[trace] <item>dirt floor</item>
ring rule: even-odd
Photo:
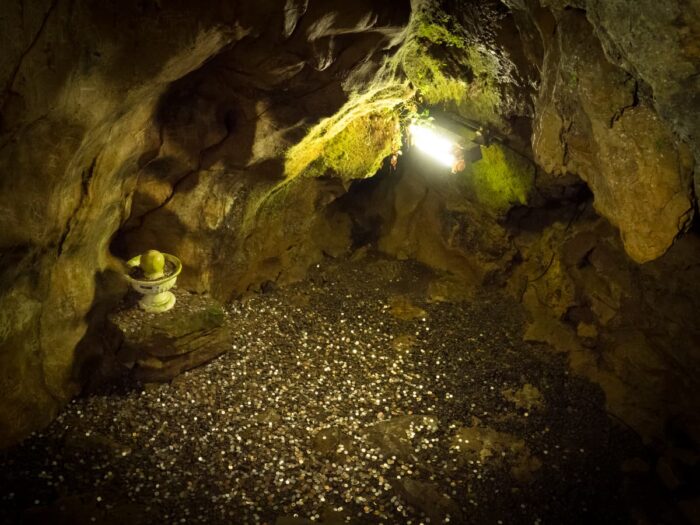
[[[601,390],[568,372],[564,355],[521,342],[522,315],[516,304],[494,292],[462,297],[454,283],[416,264],[368,257],[358,261],[330,261],[313,271],[305,282],[282,289],[273,289],[227,306],[225,326],[231,331],[230,351],[209,364],[180,376],[171,383],[139,385],[73,401],[51,426],[0,457],[2,475],[0,521],[7,523],[226,523],[230,524],[441,523],[628,523],[652,511],[645,490],[649,460],[637,437],[606,414]]]

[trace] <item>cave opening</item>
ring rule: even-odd
[[[0,6],[0,481],[0,523],[256,523],[277,525],[363,523],[700,523],[700,329],[700,239],[698,228],[698,12],[688,1],[650,2],[579,0],[359,0],[346,5],[316,0],[273,2],[7,1]]]

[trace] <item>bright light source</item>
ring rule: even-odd
[[[427,126],[414,123],[409,128],[412,138],[412,143],[419,149],[446,167],[451,167],[455,165],[456,160],[454,152],[456,144],[451,140],[441,135],[434,129]]]

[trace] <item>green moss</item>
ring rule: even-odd
[[[502,75],[502,66],[497,57],[482,46],[469,43],[454,18],[447,15],[431,12],[424,12],[416,15],[409,30],[410,36],[398,54],[396,59],[408,78],[429,105],[442,105],[472,120],[495,125],[500,125],[500,110],[503,103],[499,81]],[[435,58],[438,54],[446,58],[442,59]]]
[[[383,159],[391,154],[395,142],[394,137],[398,124],[398,119],[390,110],[365,115],[354,120],[338,134],[326,141],[322,154],[313,161],[306,167],[305,176],[314,177],[330,174],[346,179],[360,179],[374,175],[381,167]]]
[[[337,113],[314,126],[300,142],[288,150],[285,161],[285,179],[273,185],[261,185],[250,195],[241,226],[241,235],[246,241],[241,249],[253,252],[264,262],[269,258],[273,272],[279,265],[279,257],[295,257],[294,253],[287,251],[288,245],[303,245],[298,239],[323,237],[323,249],[335,252],[343,248],[345,240],[349,239],[349,223],[333,226],[337,230],[328,235],[321,211],[318,197],[342,189],[341,182],[316,180],[327,175],[336,179],[349,180],[373,176],[379,170],[384,159],[400,146],[399,108],[411,100],[414,92],[403,82],[385,82],[362,94],[355,94]],[[347,229],[347,236],[337,228],[342,227]]]
[[[285,207],[290,200],[290,194],[294,188],[291,180],[286,180],[272,186],[262,187],[251,196],[247,204],[240,231],[251,232],[259,228],[260,224],[272,217],[280,216],[285,211]]]
[[[366,178],[374,175],[380,168],[383,160],[394,150],[400,148],[400,135],[398,107],[410,99],[412,93],[405,84],[389,83],[379,88],[351,97],[351,100],[332,117],[324,120],[314,127],[301,142],[290,149],[286,155],[285,171],[287,178],[294,178],[299,176],[314,177],[330,175],[347,180]]]
[[[667,137],[660,137],[655,140],[655,147],[658,153],[662,154],[674,149],[674,145],[672,141]]]
[[[467,185],[473,189],[478,200],[496,213],[502,213],[515,204],[527,204],[529,194],[534,185],[535,169],[531,162],[508,148],[495,144],[487,147],[481,147],[482,159],[472,165],[465,173]]]
[[[454,18],[444,14],[441,16],[434,15],[431,17],[425,15],[418,17],[415,26],[415,33],[417,37],[432,44],[441,45],[463,49],[465,46],[465,39],[449,30],[455,25]]]
[[[504,77],[503,67],[498,56],[483,46],[475,44],[468,39],[468,32],[456,18],[437,9],[434,3],[419,1],[409,26],[407,39],[395,56],[387,62],[370,87],[361,94],[356,94],[333,116],[322,121],[312,128],[303,140],[287,152],[285,163],[286,178],[331,176],[349,180],[371,177],[380,169],[383,160],[400,146],[400,112],[410,104],[417,89],[425,103],[431,106],[440,105],[471,120],[498,128],[505,127],[501,115],[504,104],[501,81]]]
[[[302,177],[290,178],[269,186],[261,186],[248,200],[245,213],[241,225],[241,231],[245,232],[244,236],[248,236],[255,232],[261,231],[268,240],[280,235],[284,236],[298,233],[306,228],[308,222],[314,220],[315,214],[309,212],[315,208],[315,200],[318,194],[309,190],[314,182]]]
[[[401,54],[403,69],[412,84],[416,87],[427,103],[433,105],[450,102],[459,105],[463,98],[468,88],[467,84],[461,80],[450,76],[444,73],[444,64],[425,52],[420,43],[414,41],[405,45]]]

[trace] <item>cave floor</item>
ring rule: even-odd
[[[0,457],[3,478],[1,518],[7,523],[262,523],[288,525],[308,523],[625,523],[636,504],[630,476],[647,468],[639,439],[605,414],[602,392],[589,382],[568,374],[565,357],[545,348],[521,342],[522,316],[516,304],[494,292],[459,298],[452,283],[417,264],[370,257],[357,261],[330,261],[314,269],[305,282],[253,296],[227,307],[226,322],[231,334],[230,351],[209,364],[179,376],[172,383],[139,385],[77,399],[47,428]]]

